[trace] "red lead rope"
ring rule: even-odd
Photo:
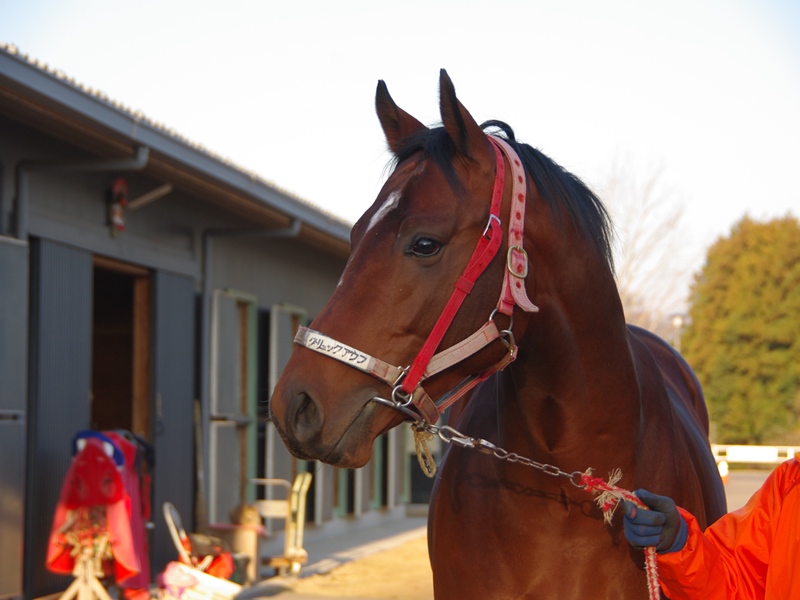
[[[611,475],[608,482],[601,478],[592,476],[589,471],[582,474],[579,486],[591,493],[598,494],[597,502],[603,512],[605,521],[610,524],[612,516],[620,500],[626,500],[631,502],[639,508],[647,508],[633,492],[614,485],[622,475],[618,472]],[[660,600],[661,596],[658,580],[656,550],[653,546],[644,548],[649,600]]]
[[[505,178],[505,165],[502,154],[496,145],[492,144],[496,157],[496,174],[493,188],[489,219],[485,230],[479,239],[471,258],[464,271],[458,280],[451,296],[423,346],[417,355],[403,380],[401,390],[409,396],[415,391],[420,382],[429,363],[465,298],[470,293],[475,282],[496,255],[502,242],[502,224],[499,216],[504,188]]]

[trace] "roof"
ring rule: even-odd
[[[13,45],[0,43],[0,112],[71,143],[99,156],[109,158],[126,158],[135,155],[137,147],[146,146],[151,151],[145,173],[248,219],[256,228],[282,228],[297,220],[302,223],[299,238],[341,256],[349,254],[349,235],[352,224],[321,209],[254,173],[238,166],[162,124],[152,121],[139,111],[135,111],[100,92],[77,82],[62,72],[23,54]]]

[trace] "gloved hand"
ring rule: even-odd
[[[645,490],[641,489],[633,492],[650,510],[638,507],[630,501],[624,501],[624,534],[631,545],[638,547],[654,546],[659,554],[674,552],[682,549],[688,536],[688,525],[677,509],[675,502],[671,498],[653,494]]]

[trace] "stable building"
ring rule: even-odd
[[[72,456],[71,441],[79,430],[126,430],[138,435],[154,448],[150,495],[153,529],[148,533],[151,571],[157,574],[176,555],[160,511],[165,500],[175,504],[189,527],[228,522],[230,510],[257,493],[248,480],[256,476],[292,479],[297,472],[311,470],[314,476],[308,502],[308,530],[342,529],[361,521],[396,517],[411,498],[411,463],[402,431],[392,430],[377,442],[373,462],[356,472],[297,461],[289,455],[268,420],[269,394],[291,350],[294,330],[321,309],[334,289],[348,257],[350,224],[337,218],[92,91],[7,46],[0,46],[0,456],[0,598],[35,598],[65,590],[72,579],[47,572],[45,556],[54,510]]]

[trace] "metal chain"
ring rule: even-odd
[[[427,433],[436,436],[445,443],[456,445],[461,447],[474,449],[480,452],[511,463],[518,463],[538,470],[548,475],[567,478],[575,487],[583,489],[582,478],[584,473],[580,471],[566,472],[551,464],[543,463],[522,456],[499,447],[485,439],[470,437],[447,425],[437,426],[418,419],[410,425],[415,431]]]
[[[603,511],[605,520],[610,523],[610,517],[613,513],[617,502],[622,499],[624,494],[633,495],[631,493],[614,486],[611,479],[608,484],[599,479],[599,483],[604,484],[600,489],[592,484],[584,483],[583,476],[591,474],[591,469],[584,473],[580,471],[566,472],[553,465],[538,462],[503,449],[484,439],[468,436],[449,426],[435,426],[419,418],[410,424],[415,433],[426,433],[430,435],[435,435],[444,442],[466,448],[471,448],[483,453],[491,455],[498,459],[531,467],[548,475],[566,478],[577,488],[598,493],[601,489],[606,491],[597,499]],[[656,600],[661,597],[659,583],[655,547],[648,547],[644,549],[647,578],[648,596],[649,600]],[[616,499],[610,509],[606,506],[610,496]]]

